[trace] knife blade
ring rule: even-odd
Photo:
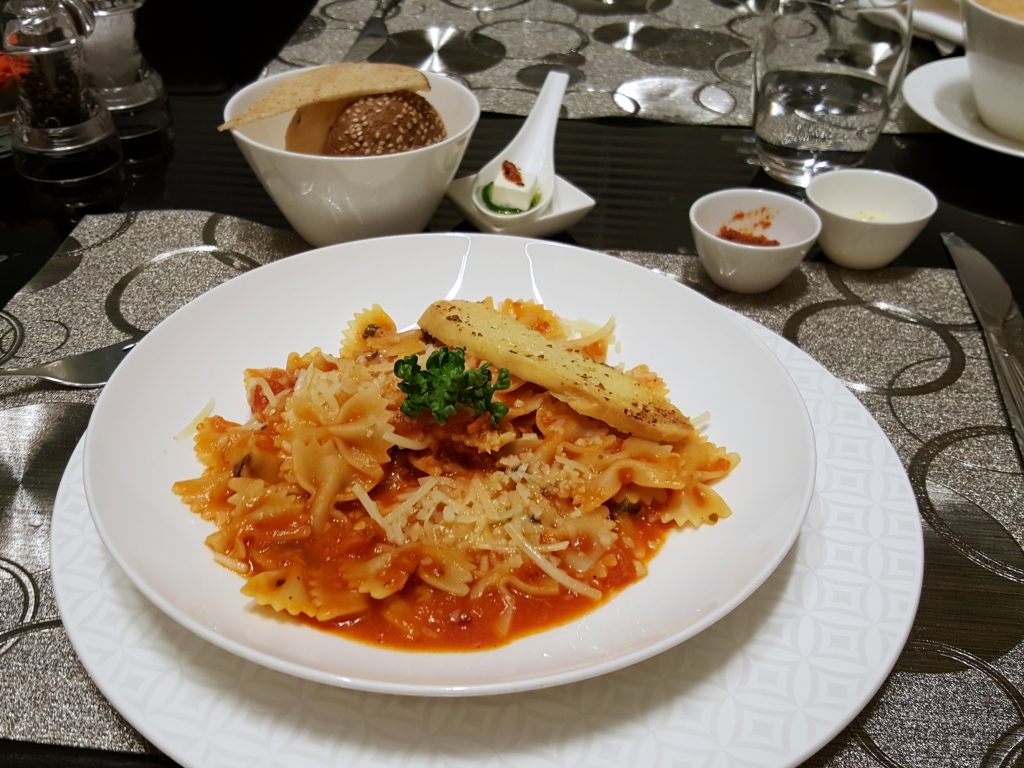
[[[388,15],[402,0],[378,0],[377,6],[373,13],[363,26],[353,44],[342,58],[342,62],[360,62],[365,61],[382,47],[388,41],[388,32],[385,20]]]
[[[953,233],[942,233],[942,239],[955,264],[959,278],[983,333],[997,383],[1022,460],[1024,460],[1024,322],[1009,285],[991,261],[961,238]]]

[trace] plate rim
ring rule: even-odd
[[[136,588],[165,615],[190,632],[238,657],[285,674],[314,682],[369,692],[412,696],[457,697],[487,696],[522,692],[576,682],[615,671],[647,659],[692,638],[732,612],[755,592],[775,571],[793,547],[808,511],[814,493],[817,450],[811,419],[805,401],[786,366],[750,326],[750,320],[683,284],[673,281],[674,290],[687,291],[691,299],[703,304],[749,337],[781,373],[801,410],[799,426],[811,451],[795,514],[783,538],[786,543],[765,562],[761,570],[719,608],[680,632],[608,660],[578,666],[539,677],[517,678],[471,685],[389,681],[322,671],[253,648],[215,631],[173,606],[167,598],[140,576],[113,542],[101,516],[93,510],[90,467],[94,460],[90,451],[92,426],[104,409],[109,389],[105,387],[97,401],[86,432],[83,464],[84,484],[91,516],[107,551]],[[187,303],[166,318],[141,341],[138,348],[156,345],[174,318],[198,303],[216,302],[221,291],[233,290],[225,286],[252,279],[255,272],[263,270],[263,278],[304,258],[313,259],[339,250],[358,249],[362,244],[417,240],[462,239],[470,242],[507,241],[526,250],[531,243],[577,252],[591,259],[602,259],[614,269],[632,271],[643,279],[656,279],[656,274],[633,262],[577,245],[505,234],[447,232],[443,233],[418,233],[374,238],[314,248],[267,264],[226,280]],[[126,369],[123,365],[114,372],[111,383]]]
[[[1024,144],[999,135],[983,124],[977,116],[976,109],[967,115],[971,120],[973,130],[969,131],[950,119],[939,106],[935,96],[939,88],[950,85],[959,89],[969,98],[969,88],[966,56],[960,56],[941,59],[924,64],[906,75],[902,89],[903,96],[909,107],[920,117],[943,132],[977,146],[1011,156],[1024,158]]]
[[[55,598],[70,641],[87,671],[103,694],[142,735],[166,754],[187,766],[198,765],[183,747],[178,747],[180,733],[176,722],[172,733],[162,729],[149,710],[137,706],[112,674],[110,666],[102,666],[99,647],[89,642],[86,628],[75,615],[70,615],[64,603],[66,582],[72,578],[72,572],[66,570],[69,549],[79,550],[79,539],[75,537],[72,545],[62,540],[61,534],[75,510],[68,498],[75,482],[83,483],[81,472],[76,479],[71,471],[78,455],[80,460],[84,445],[84,437],[79,442],[62,476],[54,507],[58,535],[50,540],[51,562],[60,566],[52,570]],[[827,728],[812,737],[798,750],[789,754],[785,766],[799,765],[835,738],[864,708],[888,679],[912,631],[921,596],[924,568],[924,549],[923,528],[907,473],[888,436],[859,400],[839,384],[840,398],[851,404],[885,443],[890,465],[897,467],[905,495],[902,503],[915,535],[908,534],[906,539],[912,539],[913,571],[909,578],[912,595],[887,656],[869,668],[874,676],[861,693]],[[834,376],[792,343],[776,336],[774,342],[784,348],[794,348],[828,378],[837,383]],[[98,559],[114,562],[106,548],[99,542]],[[403,759],[403,764],[418,765],[425,760],[422,754]],[[78,509],[86,524],[94,528],[89,510]],[[325,764],[311,756],[301,761],[302,765],[317,766]],[[148,609],[158,618],[165,616],[156,607],[144,601]],[[129,591],[135,589],[122,572],[122,581]],[[291,685],[300,685],[302,681],[292,679]],[[766,329],[760,328],[759,333],[772,334]],[[194,639],[191,634],[185,634],[185,640]],[[239,758],[249,766],[248,757]],[[85,504],[83,485],[81,502]],[[533,763],[526,754],[527,765]],[[337,756],[333,751],[331,763]],[[188,632],[178,626],[177,631]],[[360,696],[361,692],[347,692]]]

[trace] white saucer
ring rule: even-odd
[[[1004,137],[992,131],[982,123],[969,87],[967,62],[965,57],[956,57],[936,61],[918,68],[907,76],[903,86],[903,95],[908,105],[923,118],[945,132],[970,143],[1009,155],[1024,158],[1024,144]]]
[[[581,220],[595,205],[595,200],[560,176],[556,176],[553,198],[548,208],[537,216],[503,227],[497,226],[493,220],[481,213],[472,200],[472,192],[477,176],[473,175],[453,180],[448,187],[445,193],[461,214],[481,232],[515,235],[530,237],[541,237],[561,232]]]

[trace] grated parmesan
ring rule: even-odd
[[[602,595],[601,591],[582,582],[570,576],[558,568],[533,547],[513,521],[504,526],[511,538],[523,553],[546,574],[561,585],[575,593],[596,600],[600,599]]]
[[[199,424],[207,418],[212,412],[215,406],[214,400],[210,399],[203,407],[193,418],[190,422],[183,427],[180,431],[173,436],[174,440],[179,441],[188,438],[194,434]]]

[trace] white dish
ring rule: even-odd
[[[691,229],[700,261],[711,280],[727,290],[743,293],[758,293],[774,288],[787,278],[804,258],[819,235],[821,224],[818,214],[806,204],[787,194],[757,188],[728,188],[706,194],[692,204],[689,211]],[[777,245],[758,245],[726,239],[720,236],[722,229],[730,226],[751,235],[759,235],[770,241],[776,241]]]
[[[912,21],[914,33],[933,40],[940,41],[955,45],[963,45],[964,37],[959,4],[958,0],[914,0],[913,17]]]
[[[554,192],[550,205],[535,216],[527,218],[518,218],[513,222],[505,223],[483,214],[473,200],[473,189],[477,178],[476,174],[454,180],[448,186],[446,194],[458,211],[481,232],[534,237],[541,237],[559,233],[574,225],[586,215],[595,205],[594,199],[556,174]]]
[[[224,283],[177,312],[148,334],[117,370],[97,401],[86,440],[85,486],[100,536],[136,586],[169,616],[211,642],[259,664],[319,682],[387,693],[453,696],[509,692],[564,683],[615,670],[665,650],[711,625],[741,602],[768,577],[793,544],[813,487],[814,445],[806,409],[787,372],[738,317],[691,290],[625,261],[571,246],[501,236],[450,234],[384,238],[328,247],[279,261]],[[198,474],[190,440],[172,439],[212,397],[218,413],[236,421],[248,418],[241,378],[244,368],[283,364],[289,350],[336,349],[343,329],[356,311],[375,302],[389,310],[400,327],[413,324],[430,301],[445,297],[481,298],[489,295],[541,299],[563,315],[603,321],[613,312],[625,362],[645,362],[664,376],[684,414],[711,413],[710,438],[741,454],[742,464],[718,488],[735,513],[718,525],[674,533],[652,563],[648,576],[582,619],[494,650],[475,653],[407,653],[368,646],[252,610],[238,576],[215,564],[203,541],[213,528],[188,510],[169,490],[173,481]]]
[[[901,175],[872,169],[849,168],[835,170],[813,177],[806,189],[806,201],[818,214],[822,223],[818,244],[827,257],[838,265],[853,269],[875,269],[885,266],[901,254],[920,233],[937,210],[938,201],[934,194],[922,184]]]
[[[52,520],[52,572],[55,595],[68,634],[85,667],[114,707],[148,740],[185,767],[249,768],[262,763],[305,768],[346,765],[397,768],[489,768],[635,764],[644,766],[686,764],[692,768],[743,764],[749,768],[778,768],[800,764],[826,744],[860,712],[887,677],[910,631],[922,584],[923,548],[920,520],[910,483],[890,442],[856,398],[809,356],[770,332],[750,324],[796,380],[812,419],[818,445],[816,491],[797,543],[767,582],[727,617],[685,644],[625,670],[573,685],[487,699],[444,700],[376,695],[318,685],[258,667],[208,644],[166,618],[140,594],[108,555],[91,521],[82,486],[82,445],[73,454],[56,497]]]
[[[547,74],[543,85],[532,108],[517,133],[505,147],[479,170],[476,176],[478,187],[472,191],[472,201],[482,219],[497,219],[496,225],[504,230],[517,231],[517,225],[536,218],[547,210],[555,193],[556,181],[554,155],[555,139],[561,106],[569,80],[568,73],[552,69]],[[524,176],[518,180],[518,190],[514,183],[505,193],[513,193],[512,199],[505,200],[513,208],[519,209],[518,213],[495,214],[484,202],[484,192],[492,183],[496,192],[506,179],[505,167],[508,162]],[[533,178],[533,183],[526,183],[526,177]]]
[[[981,121],[969,86],[967,61],[964,57],[955,57],[932,62],[916,69],[906,76],[903,87],[903,96],[913,111],[941,130],[963,140],[985,148],[1013,156],[1024,158],[1024,144],[1002,136],[992,131]]]
[[[447,137],[439,142],[413,150],[373,156],[330,156],[307,154],[286,150],[284,137],[294,110],[235,127],[231,132],[237,146],[262,186],[297,233],[311,244],[318,246],[378,236],[422,231],[442,201],[445,189],[458,169],[479,118],[480,106],[473,92],[457,80],[432,72],[425,72],[431,88],[423,94],[439,113],[447,130]],[[309,70],[294,70],[256,80],[235,93],[224,107],[225,122],[239,115],[274,88]]]

